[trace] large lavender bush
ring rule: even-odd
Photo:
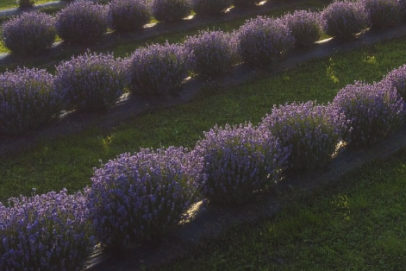
[[[230,70],[237,61],[238,57],[237,48],[237,41],[235,35],[229,33],[225,33],[221,31],[203,31],[196,35],[191,37],[187,37],[185,44],[186,49],[192,52],[194,59],[194,71],[199,74],[205,77],[216,77]]]
[[[255,6],[260,2],[262,1],[260,0],[234,0],[233,2],[234,6],[239,7],[251,7]]]
[[[406,64],[402,66],[396,69],[395,69],[387,74],[382,81],[389,87],[393,90],[396,90],[398,94],[402,97],[405,102],[406,100]]]
[[[282,19],[292,32],[295,39],[295,44],[301,46],[310,46],[320,39],[321,33],[320,15],[319,13],[302,10],[293,12],[293,14],[289,14],[285,15]]]
[[[0,133],[15,134],[23,132],[27,130],[35,128],[59,116],[63,96],[63,92],[52,88],[54,77],[45,70],[18,68],[15,72],[8,71],[0,75]]]
[[[114,105],[122,93],[125,83],[124,67],[120,60],[115,60],[113,54],[99,54],[87,52],[85,54],[75,57],[68,61],[63,62],[56,67],[56,75],[54,84],[56,89],[62,90],[65,94],[65,100],[68,109],[105,109]]]
[[[204,133],[205,137],[201,140],[197,142],[194,152],[196,156],[204,157],[203,175],[206,179],[202,189],[205,196],[212,202],[233,204],[245,202],[249,200],[254,196],[256,191],[262,189],[280,179],[281,171],[285,166],[289,154],[289,150],[281,146],[280,142],[267,131],[263,129],[259,129],[248,123],[237,126],[226,125],[224,128],[216,126],[209,131]]]
[[[274,106],[271,114],[265,116],[260,125],[266,127],[278,138],[283,146],[288,146],[292,148],[292,152],[289,161],[290,168],[301,170],[321,168],[327,165],[331,159],[336,149],[337,145],[346,131],[347,123],[344,114],[340,113],[337,108],[331,105],[326,106],[317,104],[311,101],[304,103],[296,103],[281,105],[278,107]]]
[[[89,210],[93,214],[94,228],[96,235],[104,245],[117,248],[133,248],[147,241],[163,237],[177,226],[181,220],[187,217],[186,211],[196,198],[198,191],[198,184],[195,180],[201,170],[199,165],[189,161],[199,161],[191,158],[186,149],[182,148],[169,147],[156,150],[144,149],[133,155],[126,153],[110,161],[101,168],[95,170],[89,195]]]
[[[349,39],[355,37],[353,36],[366,28],[369,24],[368,18],[363,6],[360,2],[354,2],[347,0],[343,1],[336,1],[331,4],[324,9],[322,13],[322,24],[323,28],[327,35],[334,37],[338,39]]]
[[[57,13],[56,18],[56,27],[57,33],[63,40],[78,43],[93,43],[100,39],[107,30],[108,25],[107,18],[107,9],[105,6],[88,1],[76,1],[66,7]]]
[[[190,0],[153,0],[152,5],[152,13],[155,18],[159,21],[165,22],[178,21],[186,17],[191,13],[192,9]]]
[[[116,31],[129,31],[138,29],[150,21],[151,12],[150,11],[150,7],[146,0],[114,0],[110,2],[108,13],[108,20],[110,28]]]
[[[350,147],[358,148],[371,145],[385,138],[400,128],[404,124],[405,116],[405,105],[403,99],[399,96],[397,92],[391,89],[391,85],[384,81],[379,83],[369,84],[358,82],[352,85],[348,85],[339,91],[333,102],[348,119],[350,129],[346,137]]]
[[[191,0],[192,2],[192,6],[193,10],[196,14],[200,15],[216,14],[221,12],[224,11],[231,6],[232,2],[232,0]]]
[[[175,44],[171,44],[167,43],[163,45],[158,44],[147,46],[149,47],[137,49],[130,58],[127,78],[130,90],[134,93],[145,95],[160,95],[164,96],[174,91],[180,87],[183,81],[187,76],[187,72],[191,64],[191,53],[187,51],[183,45]]]
[[[14,53],[25,55],[35,55],[40,53],[51,47],[56,37],[55,20],[52,16],[39,12],[26,12],[21,15],[6,21],[2,26],[2,38],[4,45]]]
[[[70,270],[83,270],[84,265],[93,248],[95,242],[92,233],[91,223],[88,219],[88,213],[86,197],[80,192],[73,195],[68,195],[66,189],[58,193],[52,192],[42,195],[36,195],[9,199],[9,206],[5,206],[0,202],[0,270],[8,271],[15,270],[47,270],[51,271]]]
[[[401,17],[399,1],[397,0],[360,0],[363,5],[370,20],[372,27],[377,28],[383,28],[388,27],[399,24]]]
[[[238,34],[239,46],[238,51],[244,62],[253,66],[264,66],[272,63],[293,47],[294,42],[294,38],[289,29],[280,19],[273,19],[259,16],[257,18],[249,20],[239,29]]]

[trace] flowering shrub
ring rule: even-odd
[[[85,109],[92,109],[107,108],[115,104],[122,93],[125,82],[124,72],[120,62],[115,60],[113,54],[99,54],[87,52],[83,55],[75,57],[68,61],[63,62],[56,67],[55,88],[61,90],[66,94],[65,98],[68,108]]]
[[[55,19],[51,16],[44,13],[36,12],[26,12],[21,15],[5,22],[2,27],[2,38],[5,46],[11,50],[14,53],[25,55],[33,55],[38,54],[51,47],[54,41],[56,35],[55,24]]]
[[[171,147],[155,151],[145,148],[133,155],[123,154],[115,159],[111,160],[100,169],[96,169],[92,178],[92,187],[89,193],[89,209],[93,216],[95,233],[103,244],[112,247],[132,248],[146,241],[161,237],[176,227],[181,220],[186,217],[185,212],[194,201],[198,190],[198,186],[195,177],[200,173],[199,166],[189,164],[189,155],[186,149]]]
[[[76,1],[66,7],[57,13],[56,18],[56,27],[57,33],[63,40],[78,43],[93,43],[102,37],[102,36],[107,30],[108,25],[107,20],[107,8],[99,4],[95,4],[90,1]]]
[[[176,21],[180,20],[188,16],[192,9],[190,0],[153,0],[152,5],[152,13],[155,18],[159,21],[165,22]]]
[[[293,14],[289,14],[285,15],[282,19],[292,32],[295,39],[295,44],[302,46],[310,46],[320,39],[321,35],[321,29],[320,18],[319,13],[311,12],[303,10],[299,10],[294,12]]]
[[[129,31],[138,29],[150,21],[150,10],[146,0],[112,0],[109,6],[108,15],[108,20],[110,28],[116,31]]]
[[[212,77],[218,76],[231,69],[232,65],[235,64],[238,56],[237,49],[237,42],[235,35],[218,31],[209,31],[211,32],[202,31],[198,35],[186,38],[185,45],[186,49],[192,52],[194,59],[194,71],[203,76]]]
[[[53,90],[52,86],[54,77],[45,70],[19,68],[14,72],[6,72],[0,75],[0,133],[14,134],[35,128],[59,116],[63,94],[60,90]]]
[[[234,6],[239,7],[251,7],[255,6],[260,2],[262,1],[260,0],[234,0],[233,2]]]
[[[284,25],[282,21],[259,16],[257,18],[249,20],[239,29],[238,36],[239,44],[238,51],[244,62],[250,65],[257,65],[262,66],[271,64],[276,59],[282,56],[286,52],[292,48],[294,43],[294,38],[286,25]]]
[[[16,2],[19,7],[20,8],[24,8],[33,7],[33,6],[35,2],[32,0],[17,0]]]
[[[403,125],[405,117],[405,106],[404,102],[396,92],[391,90],[391,85],[386,82],[382,82],[373,84],[368,84],[357,82],[352,85],[348,85],[339,91],[333,102],[346,116],[349,121],[350,132],[346,136],[350,146],[355,147],[362,147],[371,145],[387,137]]]
[[[269,129],[271,133],[278,138],[283,146],[290,146],[292,151],[289,162],[291,168],[301,170],[319,168],[323,167],[330,161],[335,150],[347,127],[347,123],[344,114],[340,113],[334,106],[330,106],[316,105],[314,102],[310,101],[305,103],[295,103],[282,105],[278,107],[274,107],[271,114],[264,117],[261,124]]]
[[[132,92],[144,95],[165,95],[179,88],[186,77],[191,58],[189,52],[185,49],[183,45],[167,43],[163,45],[151,45],[145,48],[141,48],[136,50],[131,57],[127,76],[130,89]]]
[[[357,33],[361,31],[368,26],[368,18],[366,13],[361,3],[359,2],[352,2],[347,0],[345,1],[336,1],[326,7],[322,13],[322,24],[323,28],[327,35],[340,39],[348,39],[353,37]]]
[[[88,210],[86,206],[86,197],[80,193],[69,195],[65,189],[58,193],[52,192],[42,195],[35,195],[31,197],[10,198],[8,208],[0,203],[0,246],[0,270],[48,270],[52,271],[67,270],[82,270],[87,257],[89,256],[94,245],[94,239],[91,233],[91,224],[88,220]]]
[[[194,12],[199,15],[200,14],[205,15],[210,14],[214,14],[219,13],[225,10],[232,5],[232,0],[191,0],[192,2],[192,7]]]
[[[383,80],[384,84],[388,84],[386,85],[391,89],[396,90],[401,97],[402,97],[405,102],[406,100],[406,65],[404,65],[400,67],[396,69],[395,69],[386,75],[386,76]]]
[[[372,27],[381,28],[397,25],[400,21],[400,8],[398,0],[360,0],[364,6],[372,25]]]
[[[250,123],[242,125],[234,126],[226,125],[224,128],[216,126],[208,132],[205,132],[205,138],[197,142],[194,152],[197,155],[203,157],[204,162],[203,171],[203,175],[207,178],[203,185],[203,192],[211,202],[232,203],[241,203],[247,201],[253,197],[255,192],[280,179],[281,171],[285,166],[289,153],[288,149],[281,146],[279,141],[267,132],[254,127]]]

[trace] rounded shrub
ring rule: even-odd
[[[150,17],[151,15],[149,6],[146,0],[112,0],[109,6],[108,15],[108,20],[110,28],[116,31],[129,31],[139,29],[150,21]]]
[[[272,63],[293,47],[294,42],[294,38],[289,29],[281,20],[268,18],[259,16],[258,18],[248,20],[243,26],[241,26],[237,34],[239,43],[238,50],[242,59],[246,64],[254,66],[264,66]]]
[[[57,33],[63,40],[76,43],[93,43],[100,39],[107,30],[108,25],[107,18],[107,8],[99,4],[95,4],[90,1],[77,1],[70,4],[65,8],[58,12],[56,16],[56,27]]]
[[[85,263],[95,244],[92,234],[91,224],[88,219],[88,213],[86,197],[80,192],[73,195],[68,195],[66,189],[58,193],[52,192],[42,195],[35,195],[31,197],[10,198],[8,208],[0,203],[0,244],[0,270],[50,270],[54,271],[65,270],[83,270]]]
[[[191,0],[192,2],[192,8],[195,13],[199,15],[203,15],[216,14],[226,10],[228,8],[232,5],[232,0]]]
[[[281,105],[278,107],[274,106],[271,114],[265,116],[260,125],[268,128],[272,134],[278,138],[283,146],[292,148],[291,155],[289,159],[289,166],[293,169],[301,170],[321,168],[327,165],[331,160],[332,156],[336,150],[337,145],[342,138],[347,128],[347,122],[344,114],[340,113],[337,108],[331,105],[326,106],[322,105],[316,105],[316,103],[311,101],[304,103],[296,103]]]
[[[14,53],[27,56],[30,55],[35,55],[41,53],[52,46],[56,36],[55,24],[55,20],[52,16],[39,12],[26,12],[21,15],[5,22],[2,26],[2,38],[4,45]]]
[[[384,28],[396,25],[400,23],[401,16],[400,9],[399,0],[361,0],[373,28]]]
[[[237,61],[238,57],[237,46],[237,40],[234,34],[226,33],[219,31],[201,31],[199,34],[191,37],[187,37],[185,44],[186,49],[193,53],[192,54],[194,59],[194,71],[199,74],[205,77],[216,77],[230,70]]]
[[[399,129],[404,124],[405,116],[405,105],[403,99],[399,96],[397,92],[391,89],[391,85],[386,82],[382,82],[373,84],[366,84],[359,81],[354,84],[348,85],[339,91],[333,102],[346,117],[349,122],[349,130],[346,136],[348,142],[348,146],[355,148],[365,147],[371,145],[380,141]]]
[[[147,241],[159,239],[174,229],[182,219],[187,217],[186,212],[190,205],[194,203],[198,190],[198,184],[194,179],[200,172],[198,166],[189,163],[190,155],[185,148],[170,147],[166,149],[159,149],[155,151],[148,149],[143,149],[133,155],[123,154],[115,159],[111,160],[100,169],[96,169],[92,178],[92,185],[89,195],[89,211],[93,214],[94,228],[97,237],[106,246],[126,249],[135,247]]]
[[[56,67],[56,75],[54,83],[55,89],[61,89],[65,94],[65,101],[68,109],[105,109],[110,107],[115,104],[118,99],[121,95],[125,84],[125,79],[123,65],[119,60],[115,60],[113,54],[99,54],[87,52],[85,54],[75,57],[68,61],[63,62]]]
[[[203,158],[203,169],[202,174],[206,179],[203,183],[202,192],[211,202],[232,204],[245,202],[253,198],[256,191],[263,189],[267,186],[279,180],[281,176],[281,170],[285,167],[287,159],[289,155],[289,150],[282,147],[279,141],[268,132],[257,128],[248,123],[237,126],[231,126],[227,124],[224,128],[216,126],[209,131],[204,133],[205,137],[202,140],[198,141],[194,150],[194,154]]]
[[[152,5],[152,13],[155,18],[159,21],[165,22],[178,21],[186,17],[191,13],[192,9],[190,0],[153,0]]]
[[[295,44],[299,46],[310,46],[320,39],[321,35],[321,30],[320,17],[319,13],[306,11],[301,9],[300,11],[296,11],[292,14],[288,14],[283,17],[284,22],[292,32],[295,39]]]
[[[158,44],[147,46],[149,47],[137,49],[130,58],[127,78],[129,85],[130,91],[137,94],[149,96],[160,95],[164,96],[178,89],[187,76],[187,72],[190,65],[191,54],[187,51],[183,45],[167,43],[163,45]]]
[[[358,33],[367,27],[369,23],[368,18],[363,6],[360,2],[352,2],[348,0],[343,1],[336,1],[332,3],[323,10],[322,15],[322,24],[323,28],[327,35],[334,37],[338,39],[349,39],[354,37],[354,35]]]
[[[402,97],[405,102],[406,100],[406,65],[404,65],[400,67],[396,69],[395,69],[386,75],[382,81],[389,87],[393,90],[396,90],[398,94]]]
[[[45,70],[19,68],[13,72],[8,71],[0,75],[0,133],[15,134],[23,132],[37,127],[48,122],[53,119],[58,117],[60,112],[63,95],[62,91],[53,89],[53,83],[54,77]]]
[[[17,0],[16,2],[19,8],[26,8],[33,7],[35,3],[35,1],[31,0]]]
[[[260,0],[234,0],[233,3],[235,7],[252,7],[257,6],[255,5],[261,2],[261,0]]]

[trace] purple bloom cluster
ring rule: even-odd
[[[260,0],[234,0],[233,2],[234,6],[239,7],[252,7],[256,5],[258,3],[262,1]]]
[[[391,90],[396,90],[398,93],[403,99],[406,103],[406,65],[404,65],[400,67],[396,69],[395,69],[386,75],[386,76],[382,81],[389,86]]]
[[[29,197],[10,198],[8,208],[0,202],[0,270],[51,270],[55,271],[66,270],[81,270],[94,245],[94,239],[91,233],[91,224],[88,219],[87,201],[85,195],[78,193],[69,196],[66,190],[62,190],[60,193],[50,192],[46,194]]]
[[[333,102],[346,117],[349,122],[350,129],[347,136],[346,136],[350,146],[357,148],[371,145],[385,138],[400,128],[404,123],[406,110],[404,101],[400,97],[397,92],[392,90],[391,85],[386,81],[372,84],[367,84],[360,82],[350,85],[348,85],[339,91]]]
[[[110,28],[116,31],[129,31],[138,29],[150,21],[150,8],[146,0],[114,0],[110,2],[108,13],[108,20]]]
[[[263,66],[271,64],[275,59],[279,58],[293,47],[294,42],[294,38],[288,27],[279,19],[273,19],[259,16],[259,17],[249,20],[242,26],[240,28],[238,32],[239,48],[238,47],[239,53],[245,63],[252,65],[256,65]]]
[[[93,214],[94,228],[96,235],[103,244],[110,247],[133,248],[148,240],[159,238],[175,228],[182,219],[186,218],[186,211],[196,198],[199,186],[195,179],[201,170],[198,164],[189,162],[197,159],[192,159],[186,149],[171,147],[166,149],[159,149],[155,151],[148,149],[143,149],[133,155],[127,154],[121,154],[116,160],[111,160],[101,168],[95,170],[92,180],[92,187],[89,193],[89,211]]]
[[[186,17],[191,13],[192,9],[190,0],[153,0],[152,5],[152,13],[155,18],[159,21],[165,22],[178,21]]]
[[[303,10],[299,10],[294,12],[293,14],[289,14],[285,15],[282,19],[292,32],[295,39],[295,44],[301,46],[310,46],[320,39],[321,35],[321,31],[320,14],[318,13]]]
[[[278,140],[267,131],[263,129],[259,129],[248,123],[237,126],[226,125],[224,128],[216,126],[205,134],[205,138],[197,142],[196,146],[193,152],[196,156],[202,157],[204,163],[202,176],[206,179],[203,183],[203,193],[211,202],[232,203],[241,203],[247,201],[253,197],[255,192],[280,179],[281,170],[285,167],[289,153],[289,149],[283,148]]]
[[[108,25],[107,18],[107,9],[105,6],[88,1],[78,1],[69,5],[56,14],[56,29],[57,33],[63,40],[78,43],[93,43],[100,39],[107,30]]]
[[[14,53],[25,55],[32,55],[40,53],[51,47],[55,39],[56,34],[55,25],[55,19],[51,16],[44,13],[36,12],[26,12],[21,15],[5,22],[2,26],[2,38],[5,46],[11,50]]]
[[[167,43],[163,45],[156,44],[136,50],[131,57],[129,61],[129,66],[127,75],[127,79],[129,83],[129,87],[132,92],[143,95],[162,95],[164,96],[174,91],[179,88],[186,77],[188,69],[191,64],[191,53],[187,51],[183,45],[175,44],[171,44]]]
[[[398,0],[360,0],[364,7],[371,23],[373,28],[383,28],[392,26],[397,25],[400,21],[400,6]]]
[[[192,2],[192,6],[193,10],[196,14],[200,15],[216,14],[226,10],[228,8],[232,5],[232,0],[191,0]]]
[[[14,134],[23,132],[27,130],[35,128],[47,122],[53,118],[59,116],[63,95],[61,91],[52,89],[54,77],[44,70],[19,68],[13,72],[8,71],[0,75],[0,133]]]
[[[311,169],[323,167],[330,161],[335,150],[347,127],[347,123],[344,114],[340,113],[336,107],[331,105],[324,106],[322,105],[316,105],[314,102],[310,101],[305,103],[295,103],[282,105],[278,107],[274,107],[271,114],[265,116],[262,121],[261,126],[267,127],[273,135],[278,138],[283,146],[288,146],[292,148],[292,152],[289,161],[290,168],[301,170]]]
[[[54,83],[56,89],[59,89],[65,93],[65,100],[68,108],[85,109],[92,109],[107,108],[115,104],[118,99],[121,95],[125,84],[124,67],[121,61],[115,60],[113,54],[99,54],[87,52],[83,55],[75,57],[68,61],[63,62],[56,67],[56,75]]]
[[[340,39],[349,39],[367,27],[369,23],[367,15],[361,2],[354,2],[347,0],[343,1],[336,1],[331,4],[323,10],[322,15],[322,24],[323,28],[327,35]]]
[[[198,35],[186,38],[185,45],[186,49],[192,52],[194,59],[194,65],[193,70],[200,75],[208,77],[213,77],[221,75],[225,72],[229,71],[236,62],[238,58],[237,46],[237,42],[235,35],[218,31],[209,31],[211,32],[202,31]]]

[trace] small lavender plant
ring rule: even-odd
[[[63,40],[76,43],[93,43],[100,39],[107,30],[108,25],[107,18],[107,8],[99,4],[95,4],[90,1],[77,1],[70,4],[65,8],[58,12],[56,16],[56,29],[57,33]]]
[[[312,12],[303,10],[299,10],[294,12],[293,14],[289,14],[285,15],[282,19],[292,32],[295,39],[295,44],[299,46],[305,46],[305,47],[309,46],[314,45],[314,43],[320,39],[321,35],[321,30],[320,17],[319,13]]]
[[[65,100],[69,109],[105,109],[110,107],[115,104],[118,99],[121,95],[125,84],[124,68],[119,60],[115,60],[113,54],[100,54],[92,53],[88,52],[82,55],[75,57],[68,61],[63,62],[56,67],[56,75],[54,84],[55,88],[62,90],[65,94]]]
[[[188,161],[198,161],[195,159],[191,159],[187,149],[170,147],[166,149],[159,149],[155,151],[148,149],[143,149],[133,155],[126,153],[110,161],[101,168],[95,170],[92,180],[92,187],[89,193],[89,210],[93,215],[94,229],[100,241],[108,247],[133,248],[144,242],[162,237],[175,228],[181,220],[187,217],[186,211],[195,200],[198,190],[198,184],[195,180],[201,170],[199,165]]]
[[[30,55],[36,55],[50,48],[54,41],[56,36],[55,23],[55,19],[51,16],[44,13],[36,12],[26,12],[21,15],[11,19],[5,22],[2,27],[2,38],[4,45],[14,53],[27,56]]]
[[[193,53],[194,61],[194,71],[199,74],[205,77],[216,77],[230,70],[236,62],[238,58],[237,47],[237,41],[235,35],[218,31],[201,31],[198,35],[186,38],[185,45],[186,49]]]
[[[346,136],[348,142],[350,147],[358,148],[371,145],[380,141],[399,129],[404,124],[405,116],[405,105],[403,99],[399,96],[397,92],[392,90],[391,85],[387,82],[383,81],[379,83],[367,84],[360,82],[350,85],[348,85],[339,91],[333,102],[346,117],[349,122],[350,129]]]
[[[148,3],[144,0],[112,0],[109,6],[108,15],[108,20],[110,28],[116,31],[129,31],[138,29],[150,21],[150,8]]]
[[[248,201],[255,195],[254,192],[264,188],[280,179],[282,169],[285,167],[287,159],[289,155],[289,150],[281,146],[280,142],[267,131],[254,127],[249,123],[232,126],[227,124],[224,128],[216,126],[209,131],[204,133],[204,139],[198,141],[194,150],[195,155],[202,157],[204,162],[203,171],[203,176],[207,179],[203,184],[203,193],[211,202],[224,203],[240,203]]]
[[[280,19],[273,19],[259,16],[257,18],[249,20],[239,29],[238,34],[239,45],[238,50],[241,57],[246,64],[254,66],[265,66],[272,63],[293,47],[294,42],[294,38],[289,29]]]
[[[386,75],[382,81],[389,87],[393,90],[396,90],[398,94],[402,97],[405,102],[406,100],[406,64],[402,66],[396,69],[395,69]]]
[[[371,24],[373,28],[384,28],[396,25],[400,23],[401,16],[400,9],[399,0],[360,0],[363,5],[370,20]]]
[[[48,270],[52,271],[69,270],[82,270],[86,260],[93,248],[94,244],[88,213],[86,198],[81,192],[73,195],[68,195],[66,189],[58,193],[50,192],[46,194],[29,197],[10,198],[8,208],[0,203],[0,246],[0,270]]]
[[[235,7],[253,7],[260,2],[262,1],[260,0],[234,0],[233,3]]]
[[[310,101],[305,103],[295,103],[282,105],[278,107],[274,106],[271,114],[264,117],[261,123],[261,126],[267,127],[273,135],[275,135],[281,142],[282,146],[289,146],[293,149],[289,161],[290,168],[301,170],[321,168],[327,165],[331,159],[337,145],[344,134],[347,127],[347,123],[344,114],[340,113],[337,108],[331,105],[326,106],[320,105],[316,105],[314,102]]]
[[[63,97],[63,92],[52,88],[54,77],[45,70],[22,68],[18,68],[15,72],[8,71],[0,75],[0,133],[13,134],[21,133],[27,130],[35,128],[59,116]]]
[[[177,21],[181,20],[186,17],[191,13],[192,9],[190,0],[153,0],[152,5],[152,13],[155,18],[159,21],[166,22]]]
[[[192,0],[192,8],[195,13],[199,15],[217,14],[222,12],[223,11],[224,11],[232,5],[232,0]]]

